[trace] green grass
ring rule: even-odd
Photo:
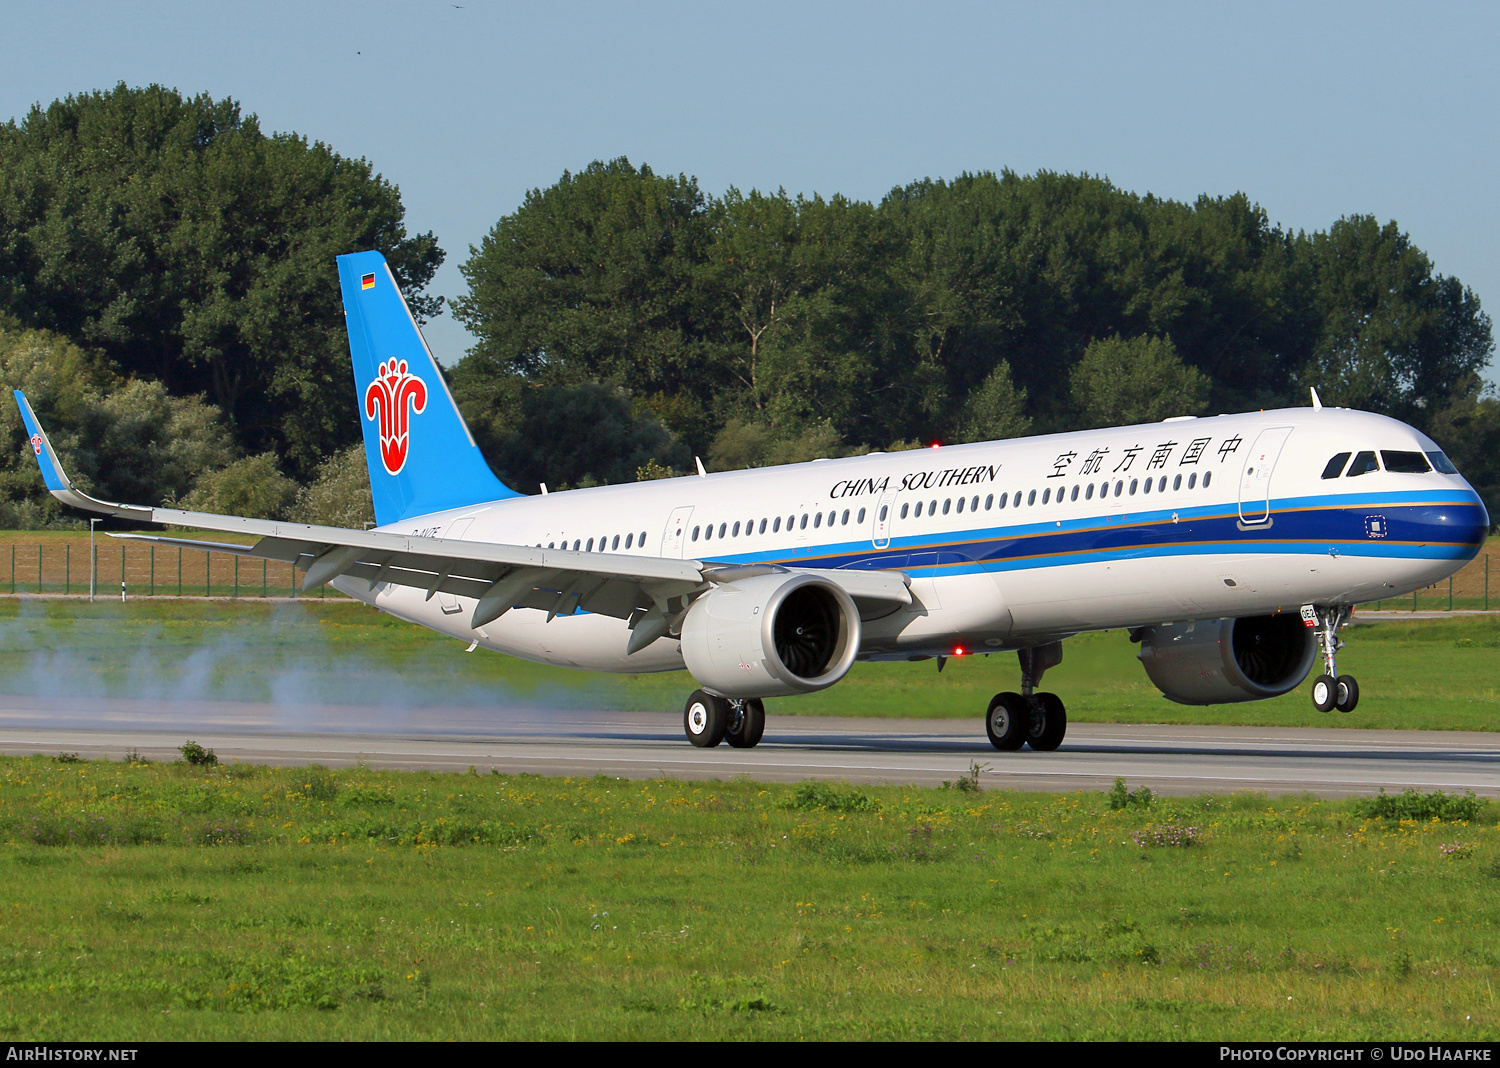
[[[1043,794],[538,777],[116,764],[0,758],[0,1037],[13,1040],[310,1039],[886,1039],[891,1038],[1300,1040],[1497,1039],[1500,1028],[1493,987],[1500,970],[1500,842],[1490,805],[1466,823],[1357,817],[1354,803],[1246,795],[1176,799]]]
[[[275,693],[340,701],[466,701],[479,706],[501,699],[578,707],[676,711],[695,684],[685,673],[613,677],[544,666],[482,651],[465,655],[464,644],[349,602],[261,602],[103,601],[0,599],[0,691],[31,694],[59,684],[83,693],[144,693],[263,700]],[[1348,629],[1339,668],[1360,678],[1362,698],[1356,713],[1318,714],[1311,706],[1307,682],[1295,693],[1270,701],[1203,707],[1176,706],[1154,691],[1123,632],[1083,635],[1066,642],[1063,664],[1046,675],[1045,685],[1063,697],[1073,721],[1480,730],[1500,730],[1500,616],[1463,616],[1444,619],[1382,622]],[[992,693],[1019,687],[1017,662],[1013,653],[952,659],[940,675],[934,662],[856,665],[846,680],[820,694],[768,702],[771,714],[979,719]]]

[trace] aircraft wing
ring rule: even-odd
[[[80,491],[65,473],[46,434],[21,391],[14,392],[49,491],[62,502],[84,510],[137,521],[255,536],[259,539],[249,546],[140,534],[114,534],[117,538],[163,543],[289,562],[305,571],[303,589],[312,589],[340,576],[368,580],[371,589],[382,582],[425,590],[428,599],[440,592],[477,600],[470,626],[482,627],[514,607],[539,608],[553,617],[583,611],[630,620],[634,631],[642,620],[652,621],[638,636],[665,634],[664,619],[678,615],[694,597],[715,585],[773,571],[808,571],[842,586],[864,614],[883,614],[912,600],[905,575],[899,572],[791,569],[770,565],[746,566],[611,553],[594,553],[289,523],[102,501]],[[650,643],[631,638],[632,651]]]

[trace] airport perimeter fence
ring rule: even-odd
[[[326,586],[305,593],[300,587],[301,577],[290,563],[242,557],[238,554],[171,546],[104,544],[95,547],[92,572],[95,598],[121,599],[143,596],[210,597],[284,597],[340,598],[344,595]],[[0,592],[89,597],[91,573],[88,545],[65,543],[29,545],[16,543],[0,548],[0,568],[8,566],[8,580],[0,580]]]
[[[290,563],[246,558],[236,554],[180,547],[117,544],[98,544],[94,550],[95,596],[116,598],[137,596],[343,598],[342,594],[326,586],[304,593],[300,588],[300,576]],[[8,567],[8,576],[0,580],[0,593],[90,596],[90,565],[88,545],[66,541],[49,544],[0,544],[0,568]],[[1406,596],[1367,603],[1366,608],[1380,610],[1500,610],[1500,587],[1492,606],[1489,545],[1485,550],[1454,577]]]

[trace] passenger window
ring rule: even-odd
[[[594,547],[595,539],[591,537],[587,542],[586,552],[592,552]],[[695,527],[693,536],[693,540],[697,541],[697,530]]]
[[[1328,462],[1321,475],[1321,479],[1331,479],[1339,477],[1343,472],[1345,465],[1351,456],[1351,452],[1342,452],[1333,456]]]
[[[1203,476],[1203,485],[1206,489],[1210,484],[1212,472],[1205,472]]]
[[[1042,504],[1045,505],[1049,503],[1050,495],[1050,487],[1044,489],[1042,497]]]
[[[835,524],[836,512],[830,511],[827,516],[827,525],[831,527]]]
[[[767,528],[768,520],[763,518],[759,524],[759,534],[766,534]]]
[[[1166,492],[1166,485],[1167,481],[1166,476],[1161,476],[1159,480],[1157,488],[1158,492]]]
[[[866,517],[866,508],[860,508],[856,517],[856,524],[863,524]]]
[[[779,516],[775,518],[772,528],[773,533],[779,533],[781,526],[781,519]]]
[[[619,535],[614,535],[612,541],[612,550],[619,550],[620,537]]]
[[[800,529],[806,529],[808,524],[809,518],[808,514],[804,513],[801,517],[800,525]]]
[[[1079,497],[1080,487],[1076,485],[1072,487],[1070,495],[1070,501],[1077,501]]]
[[[625,547],[627,550],[631,548],[633,543],[634,535],[632,534],[627,534],[625,543]]]
[[[1007,506],[1008,496],[1005,492],[999,495],[998,504],[998,508],[1003,510]]]
[[[841,525],[848,525],[851,513],[848,509],[845,509],[842,514],[841,519]]]
[[[984,506],[986,511],[991,510],[994,500],[994,494],[986,495],[985,505]]]
[[[549,541],[547,545],[547,549],[551,549],[555,547],[554,543]]]
[[[1138,480],[1132,479],[1130,483],[1129,490],[1129,495],[1135,495],[1138,487]]]
[[[937,503],[934,499],[928,502],[927,515],[932,516],[937,514]]]
[[[1420,452],[1393,451],[1381,450],[1381,458],[1385,471],[1395,473],[1428,473],[1431,469],[1424,455]]]
[[[739,536],[741,529],[741,523],[737,520],[733,525],[731,532],[731,536]],[[627,540],[627,548],[629,544]]]
[[[822,519],[822,513],[820,512],[813,515],[813,525],[815,529],[821,527]]]
[[[1443,451],[1428,451],[1426,454],[1432,465],[1437,472],[1447,474],[1458,474],[1457,470]]]
[[[900,513],[900,518],[905,519],[907,518],[909,509],[909,505],[904,503],[902,506]]]
[[[944,499],[942,511],[944,515],[949,514],[952,502],[951,499]]]
[[[1181,486],[1182,476],[1179,474],[1175,476],[1174,475],[1172,488],[1174,492],[1179,490]]]
[[[957,500],[957,512],[961,514],[965,508],[965,501],[962,497]]]
[[[971,500],[970,505],[971,512],[979,510],[979,498],[976,494]]]
[[[1188,490],[1195,488],[1197,480],[1197,472],[1190,474],[1188,484]]]
[[[1092,482],[1085,487],[1085,500],[1091,500],[1094,495],[1094,487]]]
[[[700,535],[700,526],[695,526],[692,531],[691,538],[692,542],[698,542]],[[590,547],[590,551],[592,551],[593,539],[590,539],[589,545]]]
[[[1124,483],[1122,479],[1115,483],[1114,496],[1117,498],[1122,495],[1124,487]]]
[[[646,532],[643,531],[639,534],[637,542],[638,546],[643,549],[645,548],[646,538]]]
[[[727,524],[720,522],[718,529],[718,536],[721,540],[726,536]]]
[[[1379,471],[1379,466],[1373,451],[1361,451],[1355,457],[1347,471],[1345,477],[1355,477],[1366,473]]]
[[[574,551],[579,551],[581,544],[581,540],[576,538],[573,547]]]
[[[1148,477],[1144,482],[1142,489],[1145,494],[1150,494],[1152,491],[1154,479]]]
[[[1036,490],[1031,490],[1028,495],[1027,502],[1028,506],[1035,504],[1036,496]]]

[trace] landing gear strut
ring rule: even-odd
[[[1356,679],[1350,675],[1337,675],[1336,654],[1345,644],[1337,635],[1337,631],[1347,623],[1352,612],[1350,606],[1303,606],[1302,615],[1305,622],[1316,628],[1316,636],[1323,656],[1325,672],[1314,681],[1312,691],[1313,702],[1318,711],[1325,713],[1335,708],[1344,713],[1353,712],[1359,701],[1359,688]]]
[[[1025,744],[1038,751],[1054,751],[1064,739],[1067,724],[1065,708],[1057,694],[1035,691],[1045,671],[1061,662],[1062,648],[1060,641],[1048,644],[1020,650],[1018,654],[1022,673],[1022,693],[1002,692],[992,698],[986,716],[986,729],[990,742],[999,751],[1015,751]]]
[[[691,694],[684,708],[684,729],[688,739],[695,747],[712,748],[727,740],[733,748],[750,748],[756,746],[763,736],[765,725],[764,703],[759,699],[728,699],[700,689]]]

